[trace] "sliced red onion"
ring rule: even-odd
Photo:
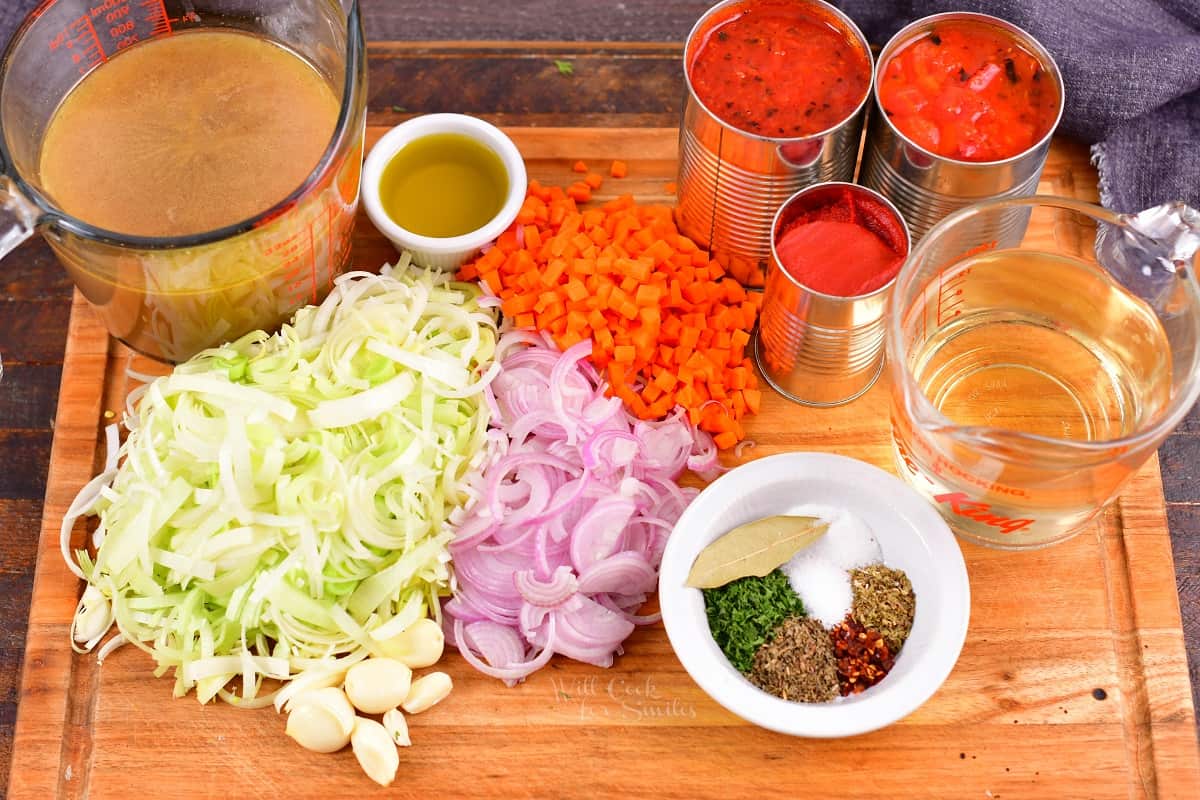
[[[591,346],[585,341],[560,354],[544,335],[512,330],[501,337],[496,353],[502,369],[487,389],[493,416],[481,477],[471,484],[479,499],[453,520],[458,534],[450,546],[456,573],[455,596],[445,604],[447,636],[475,668],[513,684],[547,663],[554,652],[591,664],[609,667],[635,625],[655,622],[658,615],[636,615],[654,585],[667,534],[696,491],[680,489],[675,480],[690,464],[702,468],[714,465],[716,449],[708,435],[697,433],[680,410],[657,422],[640,421],[630,416],[619,399],[606,396],[606,386],[586,358]]]
[[[746,449],[751,449],[756,446],[756,442],[749,439],[745,439],[738,443],[734,448],[733,453],[736,458],[740,458]]]
[[[586,594],[609,593],[613,592],[622,593],[649,592],[655,588],[657,575],[654,569],[640,552],[624,551],[590,565],[581,572],[578,582],[578,590]]]
[[[579,584],[570,567],[563,566],[556,568],[550,581],[539,581],[532,570],[523,570],[516,573],[514,577],[515,587],[526,602],[533,605],[554,608],[560,606],[575,594]]]
[[[571,559],[575,569],[581,570],[595,562],[608,557],[619,549],[623,533],[636,513],[636,505],[627,498],[618,496],[598,500],[579,522],[572,534],[571,549]]]
[[[718,449],[712,437],[708,432],[696,429],[694,433],[693,452],[686,460],[686,466],[704,479],[710,481],[715,479],[724,469],[718,462]]]
[[[610,595],[602,595],[598,597],[598,601],[606,607],[615,612],[623,615],[627,619],[635,625],[645,625],[657,623],[661,620],[661,613],[657,612],[647,615],[635,615],[629,611],[619,603],[615,602]],[[635,605],[638,607],[644,602],[644,595],[643,600]]]
[[[609,471],[628,466],[638,455],[642,442],[636,435],[617,429],[608,429],[600,432],[584,443],[581,452],[585,468],[590,469],[603,468]]]
[[[553,620],[548,627],[547,642],[538,655],[524,662],[504,667],[493,667],[475,655],[471,647],[466,641],[465,627],[462,620],[454,620],[452,643],[458,647],[465,660],[483,674],[503,679],[511,686],[547,664],[554,653],[554,641]]]
[[[515,631],[507,626],[488,621],[481,621],[465,625],[463,640],[468,647],[478,651],[492,667],[505,668],[525,660],[525,647]]]

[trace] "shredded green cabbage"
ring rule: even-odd
[[[240,705],[266,705],[272,696],[259,696],[264,677],[286,682],[304,673],[337,670],[369,654],[386,654],[388,641],[421,616],[441,616],[437,597],[448,592],[449,517],[477,496],[469,481],[484,457],[489,414],[482,390],[497,372],[495,312],[481,306],[478,288],[410,267],[406,256],[380,274],[347,273],[322,305],[303,308],[274,336],[259,331],[200,354],[145,388],[120,451],[121,464],[90,484],[63,523],[64,553],[76,516],[99,514],[96,557],[77,549],[75,570],[90,582],[72,630],[85,651],[97,646],[112,618],[124,639],[153,654],[160,675],[173,669],[177,697],[195,688],[202,703],[218,695]],[[226,686],[240,676],[240,695]]]

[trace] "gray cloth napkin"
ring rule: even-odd
[[[1200,0],[835,0],[862,28],[872,42],[882,44],[907,22],[933,13],[967,10],[984,12],[1007,20],[1029,31],[1053,54],[1066,82],[1065,113],[1059,130],[1091,142],[1093,160],[1100,172],[1102,204],[1117,211],[1134,212],[1171,200],[1182,200],[1200,209]]]

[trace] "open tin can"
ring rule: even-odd
[[[681,231],[707,249],[744,285],[761,286],[771,257],[769,240],[773,218],[781,203],[800,188],[823,181],[849,181],[853,178],[862,132],[863,114],[875,73],[867,39],[849,17],[822,0],[723,0],[701,16],[687,38],[684,55],[684,70],[687,89],[680,130],[680,160],[675,218]],[[705,105],[698,95],[692,73],[698,54],[718,28],[741,15],[763,8],[788,9],[818,21],[842,35],[847,46],[865,58],[866,83],[861,100],[835,124],[809,135],[794,137],[751,132],[731,124]],[[805,63],[797,59],[790,81],[804,81]]]
[[[858,398],[872,386],[882,371],[884,360],[885,311],[896,276],[911,247],[910,233],[898,209],[879,193],[856,184],[835,182],[812,185],[794,194],[777,210],[767,242],[771,255],[757,331],[754,340],[754,356],[761,374],[774,390],[790,400],[809,406],[837,406]],[[841,296],[818,291],[790,273],[779,253],[779,240],[799,217],[837,194],[870,204],[886,225],[890,247],[898,259],[895,270],[879,287],[851,296]],[[846,264],[829,262],[829,270],[844,269]]]
[[[985,14],[966,12],[947,12],[924,17],[901,29],[880,51],[873,92],[874,103],[865,144],[860,182],[889,198],[902,213],[915,239],[919,240],[934,224],[960,208],[984,200],[1031,196],[1035,195],[1053,135],[1062,116],[1064,92],[1061,74],[1051,54],[1032,35],[1007,21]],[[880,90],[893,57],[922,38],[936,39],[938,28],[947,24],[976,25],[1011,39],[1016,46],[1035,59],[1041,67],[1039,78],[1049,79],[1057,92],[1057,107],[1048,130],[1029,147],[1011,157],[992,161],[967,161],[940,155],[914,142],[899,129],[885,110]],[[1017,214],[1000,221],[991,236],[999,242],[1019,243],[1028,215]]]

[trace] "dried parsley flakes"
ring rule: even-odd
[[[778,568],[763,577],[750,576],[733,581],[723,586],[703,590],[709,627],[714,639],[731,664],[743,674],[751,671],[755,652],[770,639],[776,628],[789,617],[803,617],[805,612],[802,601],[792,589],[785,574]]]
[[[791,617],[784,621],[775,632],[771,641],[759,648],[753,659],[753,665],[748,677],[751,683],[776,697],[795,702],[828,702],[839,695],[839,684],[837,664],[829,635],[816,619]]]
[[[864,626],[879,633],[893,655],[897,654],[910,633],[915,613],[915,596],[910,580],[903,571],[890,568],[883,564],[872,565],[850,571],[853,596],[852,616]]]

